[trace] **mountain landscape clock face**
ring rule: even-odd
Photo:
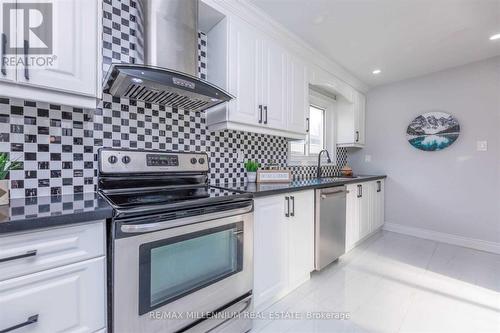
[[[430,112],[420,115],[411,122],[407,129],[407,139],[412,146],[423,151],[436,151],[444,149],[448,147],[456,141],[460,132],[460,126],[458,121],[450,114],[443,112]]]

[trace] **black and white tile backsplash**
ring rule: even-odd
[[[287,139],[282,137],[235,131],[207,132],[205,114],[181,110],[125,99],[116,98],[105,94],[95,109],[82,109],[61,105],[0,97],[0,151],[9,152],[12,158],[23,162],[23,169],[10,172],[12,198],[91,192],[95,190],[97,160],[96,155],[98,147],[113,147],[208,152],[210,159],[210,178],[212,182],[241,182],[245,176],[243,165],[239,160],[253,159],[264,165],[272,163],[286,168]],[[103,72],[107,72],[112,62],[143,63],[142,26],[142,11],[140,3],[130,0],[103,0]],[[207,73],[207,40],[205,34],[199,33],[199,72],[202,79]],[[324,167],[324,175],[338,175],[340,167],[346,164],[347,151],[340,147],[337,151],[337,165]],[[301,167],[289,167],[296,179],[306,179],[316,176],[315,166]]]

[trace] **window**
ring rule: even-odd
[[[289,141],[288,165],[314,164],[317,163],[317,157],[321,150],[328,149],[330,153],[336,154],[332,151],[335,146],[333,140],[333,125],[334,114],[333,106],[334,100],[314,92],[311,92],[310,99],[311,103],[309,107],[309,130],[305,140],[295,140]]]
[[[309,109],[310,109],[310,127],[308,135],[309,150],[309,154],[316,155],[325,148],[324,141],[325,141],[324,134],[324,129],[325,125],[324,121],[325,117],[325,110],[315,106],[311,105]]]
[[[324,133],[325,131],[324,126],[325,114],[325,110],[319,107],[310,104],[309,111],[310,109],[309,124],[309,131],[306,139],[304,140],[290,141],[290,150],[292,154],[306,156],[319,154],[320,151],[324,149],[324,140],[325,142]]]

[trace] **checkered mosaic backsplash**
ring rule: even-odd
[[[23,169],[10,172],[11,194],[13,198],[93,192],[96,185],[97,151],[98,147],[114,147],[163,150],[208,152],[210,159],[210,182],[243,182],[245,175],[243,164],[239,160],[255,159],[263,165],[276,164],[286,169],[287,139],[282,137],[235,131],[207,132],[204,114],[172,109],[157,105],[117,98],[105,94],[95,109],[82,109],[61,105],[0,97],[0,152],[9,152],[11,158],[22,162]],[[142,3],[131,0],[103,0],[103,72],[107,72],[112,62],[131,63],[143,63]],[[199,73],[202,78],[207,75],[207,35],[199,33]],[[324,166],[324,175],[338,175],[340,167],[346,164],[347,151],[340,147],[337,151],[337,166]],[[294,166],[289,168],[297,180],[315,177],[317,168],[313,166],[302,167]]]

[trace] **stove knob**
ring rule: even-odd
[[[109,155],[108,162],[111,164],[115,164],[118,160],[118,158],[116,156],[112,155],[110,157]]]
[[[125,165],[126,164],[130,163],[131,159],[129,156],[126,155],[122,157],[122,161]]]
[[[203,158],[199,158],[198,162],[200,163],[198,164],[204,164],[205,163],[205,159]]]
[[[191,163],[192,164],[196,164],[197,163],[197,159],[193,157],[193,159],[192,157],[190,161]]]

